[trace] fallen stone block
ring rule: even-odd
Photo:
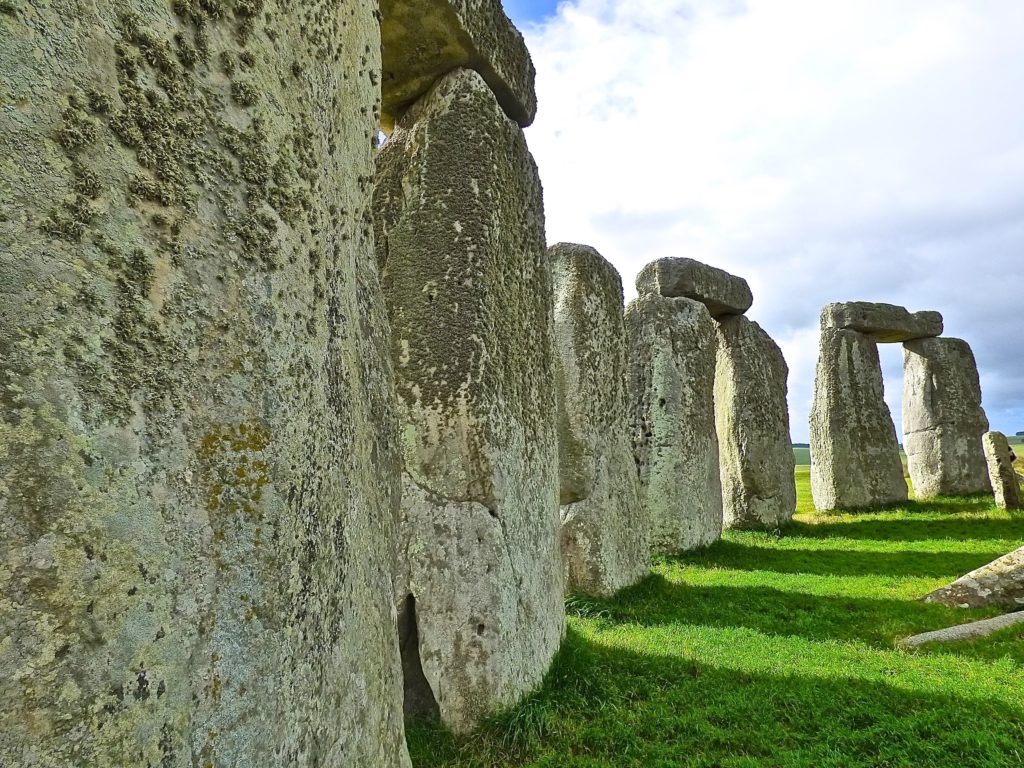
[[[870,336],[877,342],[885,343],[900,342],[921,338],[940,336],[943,331],[943,318],[939,312],[925,311],[912,313],[902,306],[881,303],[859,302],[844,302],[826,305],[821,314],[821,327],[851,330]]]
[[[399,536],[406,553],[398,579],[399,604],[414,600],[422,674],[431,687],[441,719],[456,731],[468,731],[490,713],[512,704],[541,680],[560,644],[564,626],[563,579],[560,540],[557,416],[553,376],[553,291],[546,249],[540,181],[521,128],[505,115],[484,80],[475,71],[459,69],[449,73],[407,111],[378,155],[374,197],[376,243],[391,330],[392,357],[397,381],[405,470]],[[407,680],[419,677],[418,671],[406,669]]]
[[[555,303],[555,375],[558,405],[559,462],[561,483],[562,549],[565,560],[567,591],[606,597],[641,580],[649,571],[650,551],[629,436],[626,390],[626,343],[623,316],[623,294],[620,274],[594,249],[583,245],[560,243],[547,249],[553,271]]]
[[[956,607],[972,608],[977,607],[996,606],[1011,610],[1024,609],[1024,546],[969,573],[950,584],[925,596],[924,602],[937,602]]]
[[[725,526],[731,528],[774,530],[790,521],[796,509],[795,464],[790,434],[787,395],[788,368],[780,348],[757,323],[743,316],[721,317],[717,324],[717,357],[714,400],[720,457]]]
[[[712,317],[742,314],[749,309],[753,301],[752,294],[746,280],[715,267],[687,258],[663,258],[648,263],[636,277],[636,288],[640,296],[651,294],[667,297],[681,297],[697,301],[705,305]]]
[[[930,643],[941,643],[958,642],[982,639],[989,636],[997,631],[1020,624],[1024,624],[1024,611],[1019,611],[1001,616],[977,621],[940,630],[928,632],[909,637],[899,642],[898,646],[909,649],[917,648]]]
[[[1005,436],[999,432],[988,432],[983,437],[983,443],[990,479],[994,494],[996,506],[1002,509],[1020,509],[1022,505],[1021,493],[1018,476],[1014,469],[1008,442]]]
[[[382,128],[389,133],[407,107],[429,90],[440,77],[455,69],[464,68],[476,70],[488,85],[508,117],[524,127],[532,123],[536,112],[535,70],[522,36],[503,11],[500,0],[382,0],[380,7],[383,66],[382,79]]]
[[[720,538],[723,524],[722,493],[714,415],[714,388],[716,345],[714,322],[703,304],[684,298],[669,298],[648,292],[628,304],[625,316],[629,362],[628,385],[631,413],[631,430],[642,503],[648,519],[652,550],[659,554],[672,554],[708,545]]]
[[[950,338],[931,338],[906,342],[904,348],[903,432],[909,472],[916,497],[921,499],[944,495],[964,495],[991,491],[991,486],[981,437],[988,429],[988,421],[981,404],[980,381],[973,353],[966,341]]]
[[[822,328],[816,373],[815,390],[810,417],[811,457],[811,486],[815,507],[820,510],[853,509],[907,501],[908,495],[895,428],[884,398],[884,387],[877,345],[869,336],[851,330]]]

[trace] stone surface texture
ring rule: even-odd
[[[532,123],[536,112],[535,69],[522,36],[505,14],[500,0],[382,0],[380,5],[383,58],[382,91],[383,95],[382,122],[387,132],[409,105],[431,88],[442,75],[457,68],[468,68],[477,71],[489,85],[507,115],[523,127]]]
[[[346,0],[293,4],[53,0],[3,4],[0,23],[0,536],[0,765],[108,768],[128,766],[406,766],[392,578],[400,474],[387,324],[377,279],[369,214],[379,63],[374,5]]]
[[[937,602],[956,607],[980,607],[995,606],[1011,610],[1024,610],[1024,546],[1002,557],[967,574],[949,585],[929,594],[923,599],[927,602]]]
[[[905,501],[908,495],[895,428],[884,398],[884,388],[877,346],[869,336],[850,330],[822,328],[816,373],[815,390],[810,417],[811,459],[811,486],[815,507],[820,510],[851,509]]]
[[[422,667],[445,723],[463,732],[539,683],[559,645],[564,628],[555,391],[553,377],[553,299],[550,267],[546,253],[540,181],[520,127],[505,116],[484,80],[474,71],[462,69],[449,73],[405,114],[378,156],[374,203],[378,256],[392,331],[406,476],[400,534],[405,549],[398,589],[415,597]]]
[[[670,298],[650,293],[629,303],[625,316],[628,356],[628,390],[632,436],[641,496],[650,529],[652,552],[670,554],[705,546],[720,538],[723,524],[722,494],[714,410],[715,349],[716,327],[704,304],[684,298]]]
[[[965,341],[952,338],[933,338],[907,342],[904,346],[903,431],[909,471],[917,499],[944,495],[962,495],[991,491],[991,486],[981,437],[988,429],[988,421],[982,407],[980,381],[973,353]]]
[[[821,314],[821,327],[851,330],[870,336],[877,342],[887,343],[900,342],[921,338],[940,336],[943,331],[943,319],[940,313],[932,311],[925,311],[912,313],[902,306],[881,303],[859,302],[843,302],[826,305]]]
[[[758,324],[743,316],[723,317],[717,323],[717,358],[714,395],[716,424],[719,445],[725,526],[732,528],[774,530],[790,521],[796,509],[795,464],[789,427],[787,396],[788,368],[780,348]]]
[[[560,243],[547,249],[553,272],[555,303],[555,374],[558,409],[559,462],[561,487],[562,542],[567,591],[606,597],[641,580],[649,571],[650,550],[647,529],[640,501],[629,433],[626,391],[626,343],[623,316],[623,294],[620,274],[596,250],[584,245]]]
[[[915,648],[932,643],[960,642],[979,639],[987,637],[998,631],[1024,622],[1024,611],[1018,611],[1000,616],[920,634],[905,639],[898,644],[904,648]]]
[[[1006,436],[999,432],[987,432],[983,437],[983,446],[988,468],[990,482],[992,486],[997,507],[1003,509],[1022,509],[1022,504],[1020,483],[1012,462],[1010,450]]]
[[[749,309],[753,301],[752,294],[746,280],[715,267],[687,258],[663,258],[648,263],[638,274],[635,284],[639,295],[653,294],[668,297],[683,297],[703,303],[708,309],[712,317],[741,314]]]

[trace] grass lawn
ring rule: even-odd
[[[898,638],[992,614],[922,604],[915,598],[1024,543],[1024,515],[998,512],[987,499],[949,499],[854,515],[816,515],[810,502],[808,467],[797,467],[800,504],[796,522],[778,535],[728,532],[720,543],[687,557],[659,561],[648,579],[610,602],[570,598],[567,639],[544,686],[521,705],[494,719],[472,737],[457,739],[435,725],[422,723],[408,728],[415,768],[517,766],[556,768],[716,766],[737,768],[758,766],[950,768],[1024,766],[1024,629],[1013,628],[983,642],[911,652],[894,649]]]

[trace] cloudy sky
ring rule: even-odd
[[[620,269],[629,300],[635,275],[648,260],[686,255],[747,277],[756,298],[750,313],[782,346],[790,366],[790,403],[793,440],[806,442],[816,354],[818,311],[829,300],[872,300],[943,312],[947,334],[968,339],[978,357],[987,412],[994,428],[1013,434],[1024,427],[1024,145],[1024,0],[745,0],[505,0],[505,8],[524,33],[536,64],[540,115],[526,134],[544,183],[549,243],[565,240],[593,244]],[[888,400],[899,431],[902,359],[899,344],[882,347]]]

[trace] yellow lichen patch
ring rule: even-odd
[[[256,506],[262,499],[262,490],[269,482],[269,465],[263,455],[270,443],[270,433],[263,425],[256,423],[221,424],[205,435],[201,442],[198,454],[201,464],[201,470],[208,489],[206,497],[208,511],[229,515],[242,514],[246,519],[253,520],[257,517]]]

